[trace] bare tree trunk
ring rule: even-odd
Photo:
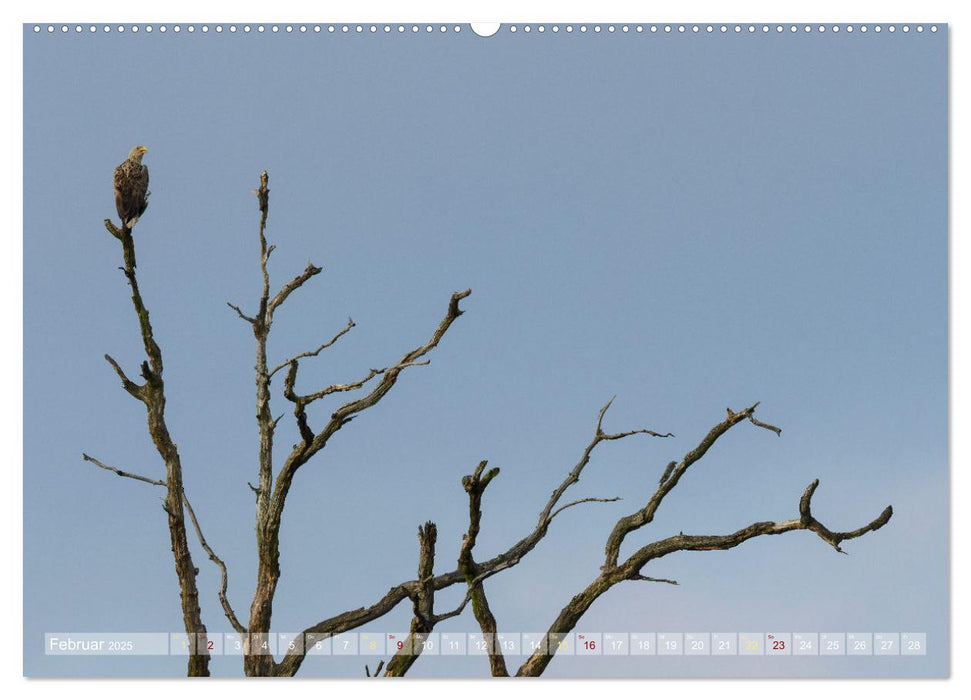
[[[261,215],[259,233],[261,269],[263,278],[263,286],[258,313],[252,326],[256,342],[256,385],[257,421],[260,438],[256,517],[256,536],[258,563],[256,587],[251,604],[249,626],[251,652],[262,643],[262,634],[269,632],[272,615],[272,605],[277,582],[280,576],[278,538],[273,535],[268,521],[272,491],[272,465],[275,424],[270,409],[270,378],[267,366],[266,346],[271,320],[267,313],[269,294],[269,281],[267,263],[272,250],[268,248],[265,233],[268,210],[268,175],[263,171],[258,192]],[[274,676],[275,661],[270,654],[249,653],[244,658],[244,671],[249,676]]]
[[[424,650],[424,643],[436,623],[434,608],[434,596],[433,573],[437,532],[436,524],[429,521],[419,528],[420,553],[419,557],[418,578],[419,586],[413,599],[413,609],[414,613],[410,626],[409,634],[402,646],[387,665],[385,677],[403,677],[409,670]]]
[[[141,374],[145,381],[141,386],[129,379],[118,364],[109,355],[105,357],[122,379],[123,387],[133,396],[143,402],[146,408],[149,434],[166,467],[166,498],[163,506],[168,516],[168,524],[176,573],[179,581],[182,613],[186,632],[196,644],[191,644],[188,665],[188,676],[209,676],[209,655],[206,643],[206,628],[202,621],[196,578],[198,572],[193,563],[187,540],[183,501],[184,495],[181,463],[177,446],[170,436],[165,420],[165,402],[162,353],[154,338],[148,311],[143,302],[137,282],[134,244],[131,228],[118,229],[107,219],[105,225],[108,231],[122,242],[124,257],[124,272],[132,289],[132,301],[139,320],[141,335],[148,360],[141,363]]]
[[[503,653],[499,646],[497,623],[489,605],[483,582],[476,577],[480,574],[480,568],[475,562],[472,554],[481,526],[481,505],[482,495],[486,487],[501,472],[497,467],[482,475],[488,462],[482,460],[473,473],[462,480],[463,486],[469,495],[469,529],[464,537],[458,560],[459,569],[463,574],[469,589],[468,595],[472,605],[472,610],[486,641],[491,675],[495,677],[508,677],[508,672]]]

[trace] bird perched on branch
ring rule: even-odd
[[[114,189],[116,208],[123,227],[129,229],[133,227],[147,207],[149,176],[147,167],[142,164],[142,158],[148,149],[140,145],[133,148],[126,159],[114,170]]]

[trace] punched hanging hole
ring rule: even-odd
[[[499,31],[501,24],[499,23],[471,23],[470,27],[475,34],[481,37],[490,37],[494,35]]]

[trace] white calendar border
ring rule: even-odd
[[[951,124],[969,121],[967,103],[971,25],[964,21],[968,13],[955,2],[924,0],[918,3],[886,0],[877,4],[828,0],[784,4],[762,1],[719,2],[708,0],[666,5],[599,0],[595,3],[557,2],[554,11],[538,2],[499,0],[458,3],[438,1],[393,2],[386,0],[366,3],[333,2],[326,7],[328,21],[386,21],[394,17],[411,21],[515,21],[595,19],[601,21],[704,22],[721,18],[739,21],[859,22],[890,19],[953,22],[951,36]],[[265,2],[237,1],[230,10],[177,0],[162,4],[87,1],[80,10],[76,2],[8,3],[2,24],[3,90],[8,99],[4,125],[2,182],[3,211],[16,213],[7,217],[6,267],[0,275],[8,301],[22,300],[22,241],[16,233],[22,229],[22,181],[22,127],[17,123],[22,113],[22,33],[19,24],[28,21],[63,21],[83,15],[85,19],[139,22],[166,20],[207,21],[231,11],[233,21],[321,15],[321,5],[278,0],[269,7]],[[953,680],[947,681],[833,681],[822,684],[785,681],[737,681],[719,686],[719,694],[800,698],[877,692],[886,699],[967,695],[969,672],[953,665],[953,659],[968,658],[968,604],[952,595],[952,665]],[[138,681],[24,681],[18,649],[22,635],[22,611],[8,610],[7,619],[17,621],[5,637],[4,685],[10,685],[15,697],[62,697],[77,690],[107,698],[163,698],[175,693],[188,698],[220,692],[204,682],[179,684]],[[963,309],[964,319],[952,311],[951,354],[952,427],[969,423],[967,362],[955,359],[968,354],[968,281],[959,280],[957,271],[968,272],[968,245],[952,235],[952,309]],[[3,442],[14,455],[22,453],[22,379],[15,368],[21,366],[22,328],[19,314],[11,322],[14,342],[3,346],[5,420],[0,420]],[[8,486],[21,507],[4,509],[5,524],[11,546],[8,555],[18,570],[3,578],[3,599],[11,607],[22,598],[22,472],[16,465],[7,465]],[[438,681],[398,684],[393,691],[362,681],[346,688],[329,686],[327,690],[408,697],[454,691],[475,699],[497,692],[493,684]],[[952,194],[968,190],[966,131],[952,130]],[[713,691],[712,681],[650,681],[652,694]],[[967,555],[952,548],[952,591],[968,583]],[[970,464],[966,431],[952,431],[952,464]],[[968,233],[966,203],[953,197],[951,231]],[[268,686],[235,680],[232,692],[243,698],[265,698]],[[968,532],[968,508],[953,512],[952,542]],[[607,691],[618,696],[643,690],[642,681],[612,681]],[[532,684],[506,684],[502,688],[503,698],[534,696]],[[966,497],[969,478],[954,468],[951,480],[953,504],[954,492]],[[549,693],[569,692],[566,682],[545,679]],[[593,681],[583,686],[594,693]]]

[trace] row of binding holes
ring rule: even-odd
[[[589,33],[615,32],[686,33],[777,33],[847,32],[882,32],[885,28],[881,25],[838,26],[812,25],[593,25],[551,25],[548,30],[553,33]],[[232,25],[198,26],[200,32],[256,33],[272,32],[299,33],[380,33],[433,33],[462,32],[459,25],[417,25],[290,25]],[[87,32],[152,33],[156,28],[151,25],[112,26],[80,25],[46,25],[47,33]],[[543,33],[547,31],[547,25],[514,25],[508,27],[508,32]],[[171,32],[178,33],[183,31],[182,25],[159,25],[157,31],[161,33]],[[913,30],[920,33],[925,31],[924,25],[903,25],[898,28],[905,34]],[[196,33],[196,25],[188,25],[184,28],[187,33]],[[46,28],[39,25],[33,25],[33,33],[40,33]],[[892,33],[897,32],[897,25],[888,25],[885,30]],[[939,27],[931,25],[928,31],[937,32]]]
[[[281,33],[360,33],[391,33],[395,30],[399,33],[446,33],[450,31],[457,33],[462,31],[460,25],[252,25],[215,25],[211,27],[207,25],[187,25],[183,29],[182,25],[160,25],[156,28],[151,25],[112,26],[108,25],[99,26],[95,25],[59,25],[46,25],[47,33],[54,33],[58,30],[62,33],[74,32],[105,33],[143,32],[150,33],[156,30],[161,33],[171,32],[180,33],[184,31],[194,34],[197,30],[203,33],[215,32],[244,33]],[[45,28],[39,25],[33,25],[33,33],[41,33]]]
[[[782,33],[786,32],[793,33],[831,32],[838,33],[842,30],[850,34],[856,29],[860,32],[865,33],[871,30],[879,34],[885,28],[881,25],[861,25],[857,28],[852,25],[845,26],[807,25],[603,25],[551,25],[548,30],[556,34],[562,31],[569,33],[601,33],[605,31],[609,33],[621,32],[626,33],[660,32],[667,33],[741,33],[745,32],[753,34],[759,32],[767,34],[771,32]],[[544,34],[547,30],[546,25],[510,25],[507,30],[512,33],[522,32],[529,33],[533,31]],[[908,34],[912,29],[920,33],[925,31],[924,25],[900,25],[899,30]],[[885,30],[893,34],[898,30],[898,25],[888,25]],[[932,32],[938,32],[938,26],[932,25],[928,28]]]

